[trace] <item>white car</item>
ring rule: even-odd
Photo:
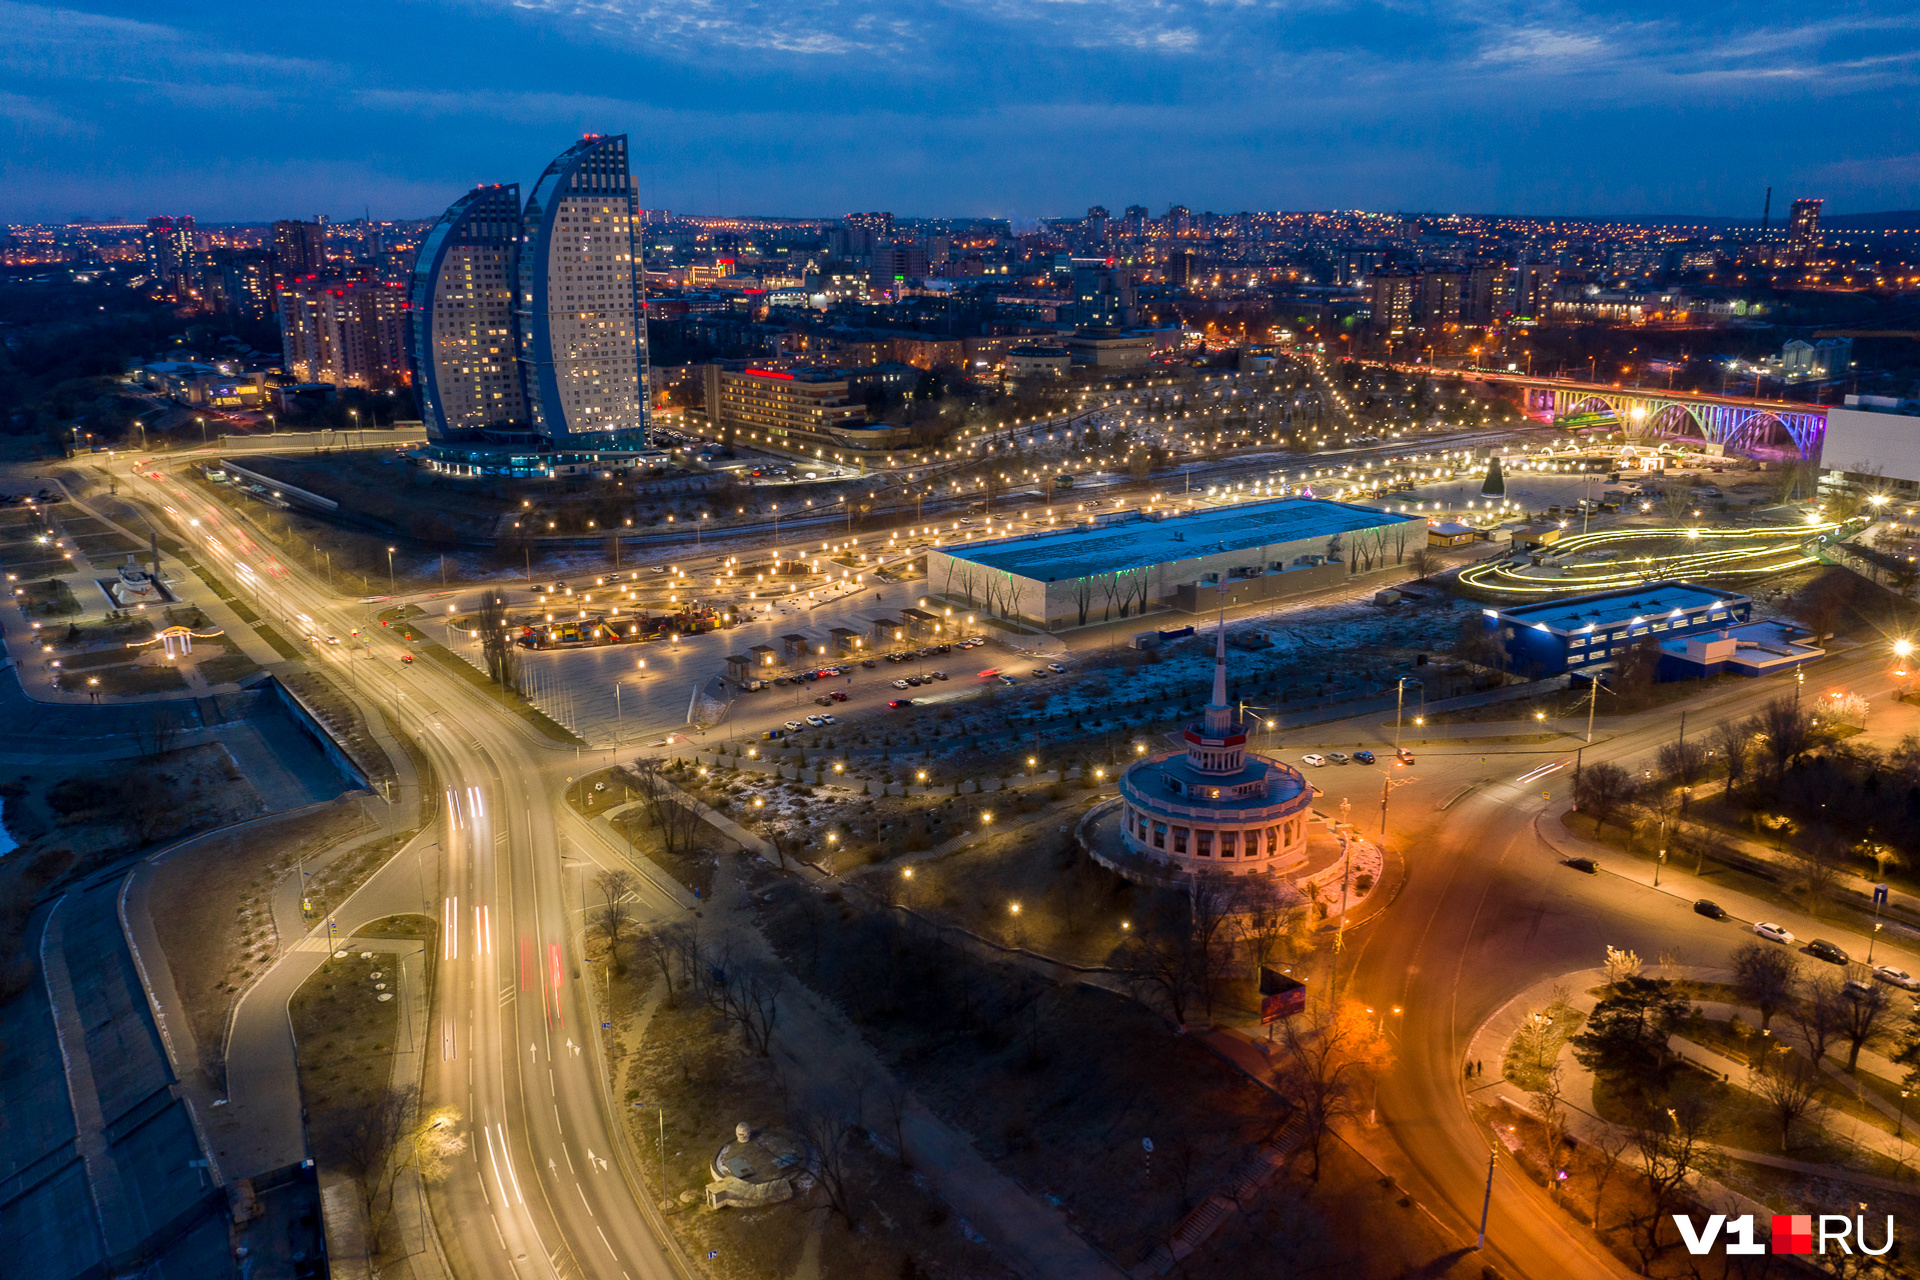
[[[804,726],[799,720],[789,720],[784,723],[784,727],[789,731],[800,731]]]
[[[1056,663],[1049,663],[1047,669],[1055,673],[1065,673],[1066,669],[1062,664]]]
[[[806,722],[813,727],[821,727],[825,722],[821,716],[817,714],[811,714],[806,717]]]
[[[1920,990],[1920,981],[1905,971],[1889,965],[1882,965],[1873,967],[1873,975],[1880,980],[1909,991]]]
[[[823,725],[833,725],[837,723],[836,717],[831,714],[826,713],[822,713],[816,717]]]
[[[1327,762],[1325,757],[1317,753],[1307,753],[1302,756],[1302,762],[1315,767],[1324,766]]]
[[[1790,944],[1794,942],[1794,935],[1788,930],[1782,926],[1771,922],[1760,921],[1753,924],[1752,929],[1754,933],[1769,940],[1785,944]]]
[[[897,679],[891,682],[891,687],[898,689],[905,689],[910,687],[906,679]]]

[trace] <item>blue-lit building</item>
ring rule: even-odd
[[[531,192],[522,215],[515,310],[520,374],[530,426],[544,444],[560,449],[643,448],[649,407],[638,201],[630,172],[626,135],[587,135],[551,163]]]
[[[410,289],[408,347],[421,415],[432,441],[532,439],[519,370],[513,306],[517,278],[521,212],[517,184],[478,186],[455,202],[431,229],[418,254]]]
[[[1485,626],[1503,642],[1512,672],[1536,678],[1615,663],[1649,636],[1662,643],[1719,632],[1751,622],[1752,600],[1739,592],[1684,582],[1668,581],[1500,609],[1484,609]]]

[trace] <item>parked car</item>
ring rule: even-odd
[[[802,722],[795,720],[787,720],[784,726],[788,731],[797,731],[803,728]]]
[[[910,699],[891,700],[888,704],[890,708],[896,709],[913,706],[913,701]]]
[[[1580,872],[1591,875],[1597,874],[1598,868],[1597,863],[1591,858],[1577,857],[1564,860],[1563,865]]]
[[[1794,935],[1784,927],[1775,923],[1762,921],[1752,924],[1752,931],[1759,936],[1769,940],[1785,944],[1791,944],[1794,940]]]
[[[906,684],[911,687],[919,687],[926,682],[921,676],[916,675],[906,677]]]
[[[930,673],[929,678],[933,680],[945,681],[950,678],[944,671],[936,670]]]
[[[1806,953],[1833,964],[1846,965],[1849,960],[1847,953],[1837,945],[1827,940],[1815,938],[1808,941],[1804,949]]]
[[[805,718],[808,725],[815,727],[820,727],[825,723],[819,714],[810,714]]]
[[[837,718],[833,715],[829,713],[821,713],[819,718],[824,725],[833,725],[837,723]]]
[[[1850,979],[1843,982],[1841,992],[1847,999],[1855,1001],[1871,998],[1875,993],[1876,989],[1866,982]]]
[[[833,700],[829,695],[822,695],[814,699],[817,705],[826,706],[832,706]]]
[[[998,678],[1003,685],[1008,686],[1014,686],[1017,682],[1015,678],[1007,675],[1000,675]]]
[[[827,698],[832,702],[843,702],[849,700],[849,695],[843,691],[835,690],[828,693]]]
[[[1373,752],[1365,750],[1358,750],[1354,753],[1353,758],[1356,762],[1367,765],[1371,765],[1376,763],[1376,758]]]
[[[1031,670],[1029,674],[1034,678],[1046,678],[1048,674],[1047,669],[1037,667]]]
[[[863,660],[861,665],[865,668],[872,669],[876,667],[876,661],[870,658]]]
[[[1049,663],[1047,669],[1055,673],[1063,673],[1067,670],[1061,663]]]
[[[1920,980],[1903,970],[1889,965],[1882,965],[1873,967],[1872,973],[1879,980],[1909,991],[1920,990]]]
[[[908,681],[903,678],[901,679],[896,679],[891,682],[891,687],[903,690],[909,687]]]
[[[1301,756],[1303,763],[1316,767],[1324,766],[1327,762],[1325,757],[1317,753],[1307,753]]]
[[[1726,910],[1713,901],[1701,898],[1693,903],[1694,912],[1703,916],[1717,920],[1724,920],[1728,918],[1728,914]]]
[[[1336,751],[1327,753],[1327,759],[1332,763],[1336,765],[1345,765],[1350,763],[1350,757],[1341,752]]]

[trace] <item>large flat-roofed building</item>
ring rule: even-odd
[[[1909,499],[1920,493],[1920,399],[1901,400],[1891,397],[1847,395],[1843,405],[1828,408],[1819,464],[1825,473],[1824,480],[1832,484],[1855,484]]]
[[[1630,649],[1650,637],[1658,643],[1725,630],[1752,621],[1752,599],[1738,592],[1690,583],[1669,581],[1612,591],[1585,594],[1504,609],[1484,609],[1485,627],[1495,633],[1507,652],[1511,671],[1535,678],[1610,664],[1624,658]]]
[[[1155,607],[1207,612],[1221,604],[1247,604],[1338,584],[1348,576],[1357,539],[1368,540],[1369,560],[1390,566],[1426,543],[1426,519],[1320,499],[1298,498],[1207,508],[1162,517],[1127,511],[1060,531],[992,541],[951,543],[928,553],[927,590],[955,605],[1054,629],[1134,616]]]

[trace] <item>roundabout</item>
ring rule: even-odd
[[[1801,524],[1745,528],[1669,527],[1611,529],[1568,537],[1519,562],[1510,557],[1473,565],[1459,574],[1461,584],[1506,595],[1564,595],[1631,587],[1657,580],[1695,581],[1767,575],[1816,563],[1815,545],[1832,541],[1841,524],[1813,521]]]

